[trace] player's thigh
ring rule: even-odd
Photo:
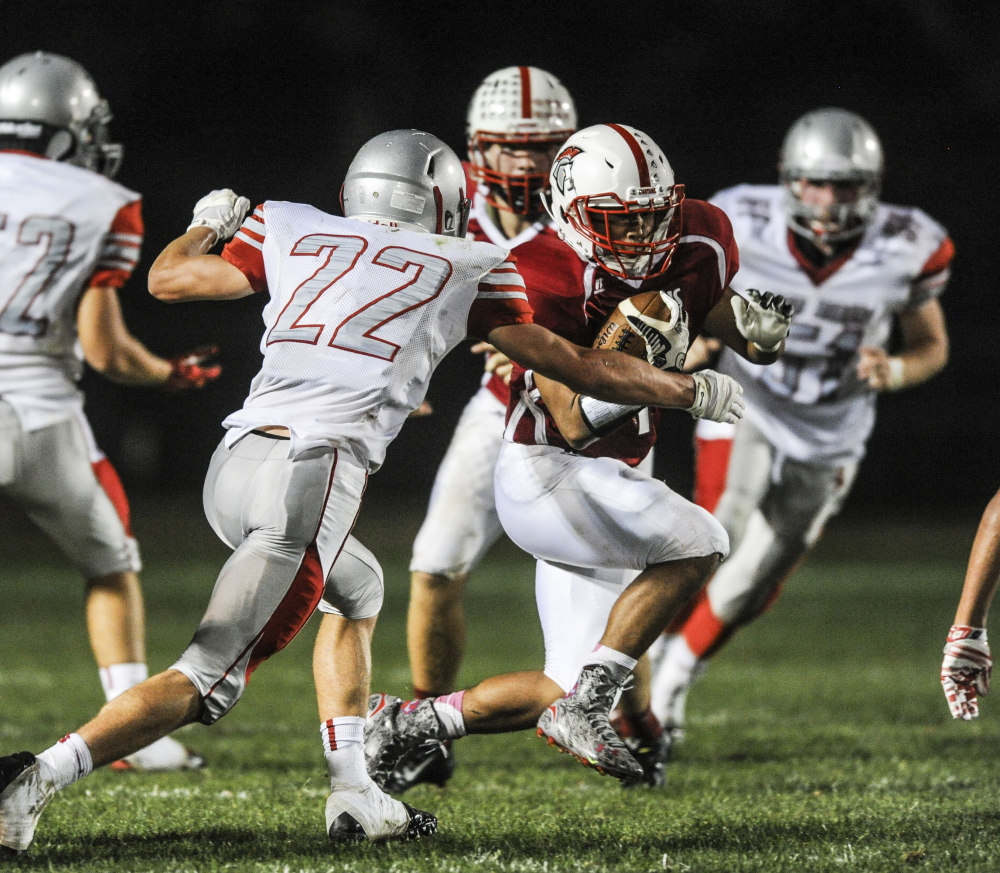
[[[138,570],[140,563],[135,541],[129,536],[113,503],[102,487],[93,470],[85,423],[73,417],[41,429],[21,433],[17,439],[17,475],[5,490],[52,540],[87,579]]]
[[[731,548],[735,549],[743,537],[750,516],[764,499],[770,487],[775,453],[774,448],[754,424],[745,418],[736,425],[726,480],[725,488],[714,513],[729,534]]]
[[[497,457],[502,442],[504,410],[499,401],[485,389],[480,389],[465,408],[435,478],[427,513],[415,540],[410,570],[450,576],[468,573],[500,536],[502,529],[496,514],[493,475]]]
[[[809,547],[817,540],[826,522],[841,509],[855,480],[858,464],[852,461],[835,466],[823,466],[786,460],[782,465],[778,482],[771,490],[761,508],[765,519],[778,537],[791,541],[800,541]]]
[[[544,446],[525,446],[505,442],[498,460],[496,478],[497,509],[508,535],[524,550],[546,561],[573,567],[641,570],[653,564],[728,552],[728,539],[721,525],[706,511],[676,494],[661,482],[610,458],[586,458]]]
[[[569,691],[578,677],[580,671],[604,633],[611,610],[621,592],[636,577],[636,570],[618,571],[619,578],[617,582],[588,578],[542,561],[537,561],[535,582],[536,602],[544,636],[545,656],[545,674],[565,691]]]

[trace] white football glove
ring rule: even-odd
[[[768,292],[762,293],[756,289],[747,289],[742,296],[734,295],[731,300],[737,327],[744,338],[753,343],[763,352],[775,352],[788,334],[794,309],[783,296]]]
[[[251,203],[246,197],[237,196],[230,188],[213,191],[199,200],[195,206],[193,219],[187,230],[201,226],[208,227],[217,233],[217,241],[226,240],[235,234],[241,225]]]
[[[951,627],[947,638],[940,676],[945,695],[952,714],[955,719],[971,720],[979,715],[977,694],[985,696],[988,692],[992,661],[986,629],[955,625]]]
[[[703,370],[691,374],[695,384],[695,402],[687,410],[694,418],[734,424],[742,417],[745,406],[742,387],[735,379],[712,370]]]

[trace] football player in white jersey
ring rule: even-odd
[[[414,699],[433,697],[453,691],[466,645],[463,594],[470,573],[503,532],[495,508],[493,472],[502,441],[509,391],[510,364],[504,355],[493,353],[487,358],[487,369],[479,390],[466,405],[435,478],[427,514],[414,543],[407,633]],[[520,272],[527,282],[553,268],[551,247],[561,245],[541,202],[555,151],[576,128],[576,111],[571,95],[555,76],[536,67],[519,66],[503,68],[487,76],[474,92],[468,108],[466,132],[473,193],[468,236],[514,252]],[[455,766],[447,747],[439,746],[414,769],[398,768],[397,775],[409,785],[423,780],[443,785]]]
[[[235,550],[218,577],[206,613],[191,643],[174,666],[109,702],[95,718],[39,755],[23,752],[0,758],[0,846],[26,850],[45,805],[58,790],[188,722],[215,723],[239,700],[254,669],[293,639],[322,599],[326,607],[314,657],[322,741],[331,779],[325,824],[331,840],[406,838],[434,833],[437,819],[385,796],[367,775],[362,745],[370,678],[370,640],[384,594],[377,564],[359,549],[341,566],[369,473],[380,466],[387,446],[422,399],[437,362],[470,333],[509,356],[578,390],[607,401],[687,408],[729,408],[730,394],[685,375],[660,371],[638,358],[578,346],[533,323],[522,280],[507,250],[465,238],[468,208],[462,163],[444,143],[425,132],[400,130],[377,136],[353,160],[343,187],[344,219],[295,203],[267,201],[243,222],[249,203],[228,190],[213,192],[198,202],[188,231],[165,248],[150,270],[150,291],[161,300],[235,299],[266,290],[263,365],[242,408],[225,419],[226,435],[213,458],[205,483],[205,512],[218,535]],[[219,256],[208,253],[214,244],[237,233]]]
[[[113,381],[135,386],[199,387],[219,375],[219,367],[204,367],[200,353],[169,360],[154,355],[127,330],[117,294],[137,263],[143,232],[140,196],[110,180],[121,160],[122,148],[106,138],[110,111],[87,72],[76,61],[40,52],[19,56],[0,67],[0,493],[15,502],[48,534],[86,579],[86,623],[107,700],[146,678],[144,619],[138,548],[130,532],[128,502],[115,469],[98,449],[83,411],[83,395],[75,385],[83,369],[77,346],[88,364]],[[165,770],[202,766],[202,760],[169,737],[119,763],[122,768]]]
[[[748,410],[735,430],[724,490],[715,512],[730,536],[733,551],[698,598],[688,619],[665,638],[652,688],[654,713],[676,732],[682,728],[688,688],[710,659],[738,628],[754,620],[774,601],[784,580],[814,545],[828,519],[840,509],[852,484],[874,422],[877,395],[918,385],[942,370],[948,358],[948,337],[939,297],[947,284],[954,248],[945,229],[919,209],[879,202],[884,153],[874,129],[856,113],[833,108],[811,111],[792,124],[780,156],[780,186],[742,185],[720,192],[712,200],[730,215],[740,251],[741,269],[733,284],[740,292],[754,286],[783,294],[795,307],[795,319],[783,359],[768,369],[753,366],[724,351],[718,367],[743,383]],[[704,482],[720,474],[702,440],[697,478]],[[887,351],[893,323],[899,324],[900,350]]]

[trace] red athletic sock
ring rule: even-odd
[[[732,439],[714,439],[708,440],[695,437],[695,477],[693,493],[693,502],[713,513],[725,487],[732,446]]]

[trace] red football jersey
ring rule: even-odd
[[[525,278],[535,322],[578,344],[590,347],[599,329],[621,300],[651,289],[667,291],[679,301],[686,315],[690,343],[700,332],[709,311],[717,304],[739,267],[738,252],[729,219],[720,209],[704,201],[684,200],[681,209],[681,233],[667,272],[642,282],[623,280],[594,265],[585,265],[568,245],[561,243],[562,249],[577,261],[575,288],[566,280],[548,291]],[[549,444],[574,452],[560,434],[540,395],[523,368],[515,366],[511,382],[511,398],[508,408],[507,437],[523,444]],[[656,426],[662,409],[642,410],[615,432],[578,453],[590,457],[614,457],[632,466],[641,462],[656,441]]]
[[[565,270],[567,258],[557,232],[548,220],[536,222],[512,239],[508,239],[492,220],[482,189],[477,190],[475,182],[469,174],[469,166],[466,161],[465,166],[473,203],[467,234],[478,241],[488,242],[509,250],[514,255],[518,269],[529,289],[535,287],[543,289],[563,280],[556,275]],[[491,373],[486,382],[486,388],[506,406],[509,402],[511,388],[499,377]]]

